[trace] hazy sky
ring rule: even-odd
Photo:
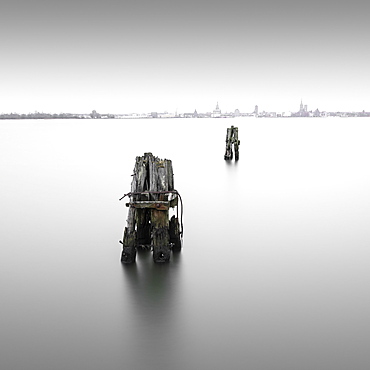
[[[238,110],[250,113],[258,103],[260,110],[297,111],[301,100],[309,109],[370,111],[370,50],[368,43],[370,33],[369,2],[364,0],[343,1],[325,0],[298,1],[260,0],[256,1],[166,0],[63,0],[6,0],[0,6],[1,67],[0,72],[0,112],[28,113],[33,111],[87,113],[94,109],[101,113],[122,113],[160,111],[179,112],[204,112],[213,110],[218,100],[222,112]]]

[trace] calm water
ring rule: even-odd
[[[291,370],[360,370],[369,368],[370,312],[369,284],[370,208],[370,119],[245,119],[120,120],[0,121],[0,241],[0,329],[0,361],[2,369],[27,370],[205,369]],[[182,252],[165,265],[154,265],[151,253],[138,254],[136,265],[122,266],[120,260],[122,231],[126,223],[127,209],[118,199],[129,190],[136,156],[148,152],[173,161],[175,184],[184,201],[184,244]],[[239,163],[224,161],[226,127],[238,126],[241,143]]]

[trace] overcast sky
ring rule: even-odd
[[[298,1],[261,0],[255,1],[233,0],[172,0],[91,0],[5,0],[0,6],[1,67],[0,72],[0,112],[6,113],[53,112],[89,113],[94,109],[101,113],[120,113],[162,111],[176,112],[212,111],[218,101],[222,111],[252,112],[256,103],[261,110],[280,111],[297,111],[301,100],[309,109],[349,111],[370,110],[370,50],[369,46],[370,24],[368,20],[370,2],[363,0],[344,1],[324,0]]]

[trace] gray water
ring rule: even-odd
[[[370,365],[369,342],[370,338],[369,257],[370,184],[369,159],[370,120],[366,118],[288,119],[219,119],[0,121],[0,243],[0,365],[5,370],[127,369],[138,370],[154,369],[183,370],[193,369],[308,370],[347,370],[368,369]],[[135,157],[146,152],[172,160],[176,187],[184,202],[184,236],[182,252],[163,265],[153,264],[151,252],[138,254],[136,265],[125,266],[120,261],[122,231],[126,223],[127,207],[117,199],[130,190]],[[238,126],[241,143],[239,163],[224,161],[226,127]]]

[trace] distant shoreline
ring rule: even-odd
[[[321,112],[317,109],[314,111],[301,110],[297,112],[265,112],[267,111],[248,113],[242,113],[237,110],[233,113],[223,113],[219,110],[205,113],[198,113],[196,110],[192,113],[172,113],[166,112],[162,113],[156,112],[137,114],[139,113],[121,114],[100,114],[94,110],[90,113],[86,114],[66,113],[47,113],[37,112],[25,114],[11,113],[4,113],[0,114],[0,120],[12,120],[35,119],[154,119],[159,118],[163,119],[170,118],[240,118],[246,117],[255,118],[295,118],[299,117],[310,118],[341,117],[370,117],[370,112],[360,111],[362,112],[329,112],[323,111]]]

